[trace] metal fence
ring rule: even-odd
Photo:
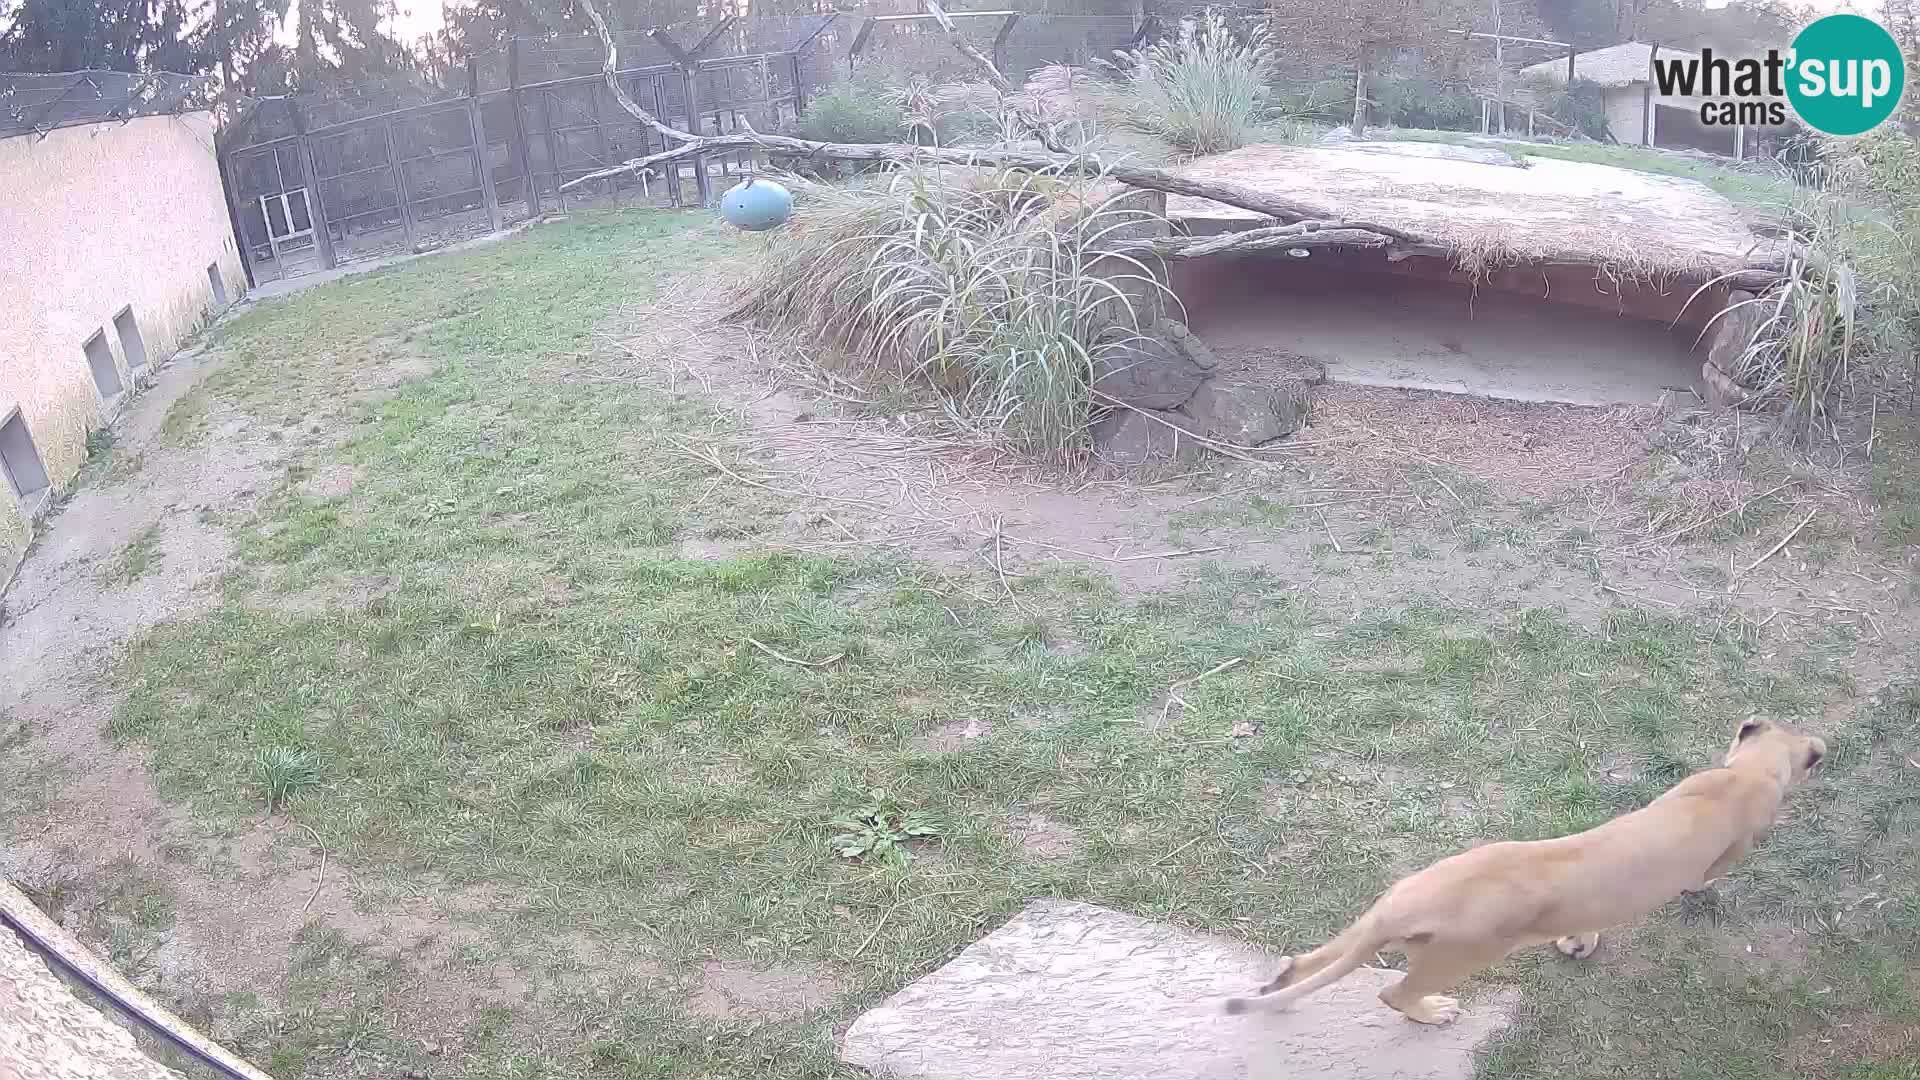
[[[347,88],[320,97],[267,99],[255,103],[223,132],[221,159],[237,233],[255,282],[436,247],[494,230],[549,210],[576,206],[676,206],[711,202],[717,181],[760,167],[753,151],[715,153],[677,163],[660,175],[608,177],[562,193],[561,186],[592,172],[667,148],[658,134],[620,109],[600,74],[605,50],[596,38],[514,40],[467,62],[464,92],[444,93],[410,83]],[[812,92],[848,74],[854,64],[878,58],[917,69],[916,54],[959,63],[935,24],[904,5],[900,12],[725,19],[706,28],[669,28],[619,36],[620,82],[629,95],[669,125],[706,134],[792,128]],[[1083,64],[1137,40],[1139,27],[1127,16],[1057,16],[965,12],[962,31],[1016,83],[1050,63]]]
[[[31,134],[42,135],[59,128],[93,123],[130,120],[140,116],[169,115],[192,109],[209,107],[218,85],[209,77],[155,73],[134,73],[111,71],[83,71],[57,74],[0,73],[0,138]]]
[[[612,177],[563,193],[560,185],[589,173],[667,148],[658,134],[619,108],[599,71],[531,81],[521,79],[518,42],[510,46],[508,88],[480,93],[477,71],[470,69],[469,94],[315,126],[306,103],[291,98],[265,102],[230,132],[221,160],[233,216],[251,276],[259,283],[353,262],[416,252],[484,234],[549,210],[576,206],[676,206],[711,202],[715,178],[753,171],[757,165],[750,151],[711,155],[662,170],[665,175]],[[712,133],[740,130],[743,121],[765,131],[791,126],[805,102],[802,66],[796,52],[705,58],[620,70],[616,76],[628,94],[671,126]]]

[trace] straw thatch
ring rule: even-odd
[[[1648,81],[1653,46],[1643,42],[1630,41],[1600,49],[1577,54],[1574,61],[1575,78],[1594,82],[1604,88],[1623,88]],[[1519,74],[1523,79],[1538,78],[1557,83],[1566,83],[1568,65],[1565,58],[1561,58],[1532,65],[1522,69]],[[1662,45],[1658,54],[1663,58],[1699,57],[1690,51]]]
[[[1401,152],[1400,143],[1332,146],[1254,146],[1197,160],[1179,172],[1186,177],[1229,180],[1261,193],[1283,194],[1330,220],[1385,221],[1451,248],[1463,268],[1476,271],[1520,261],[1592,264],[1632,278],[1709,277],[1765,260],[1761,242],[1748,231],[1733,204],[1696,181],[1573,161],[1529,157],[1523,167],[1470,157]],[[1266,223],[1259,214],[1191,196],[1171,195],[1167,216],[1197,234],[1244,231]]]

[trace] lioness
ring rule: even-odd
[[[1685,891],[1702,890],[1746,854],[1774,823],[1785,792],[1819,763],[1827,750],[1823,741],[1762,719],[1749,719],[1739,727],[1723,766],[1688,777],[1646,807],[1579,834],[1549,840],[1487,844],[1450,857],[1399,881],[1338,938],[1307,954],[1283,958],[1278,976],[1254,992],[1262,997],[1228,999],[1225,1011],[1239,1014],[1251,1008],[1278,1009],[1349,974],[1382,949],[1397,948],[1409,957],[1405,977],[1379,995],[1383,1002],[1420,1024],[1445,1024],[1459,1015],[1458,1003],[1439,993],[1522,948],[1551,941],[1568,957],[1588,957],[1598,945],[1599,931],[1641,918]]]

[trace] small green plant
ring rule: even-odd
[[[850,812],[833,818],[828,824],[837,832],[831,841],[832,848],[840,857],[881,862],[902,867],[911,856],[907,846],[911,840],[941,836],[941,826],[932,818],[917,811],[906,811],[884,790],[875,787],[867,792],[866,801]]]
[[[278,746],[260,749],[255,755],[253,765],[255,782],[266,798],[270,812],[282,806],[288,798],[309,787],[318,783],[320,776],[318,764],[310,754],[297,748]]]
[[[844,143],[877,143],[902,141],[907,134],[908,122],[905,106],[871,79],[864,79],[856,74],[829,85],[812,98],[797,128],[801,137],[818,141]]]
[[[1267,118],[1274,54],[1267,29],[1259,23],[1237,35],[1222,15],[1210,8],[1195,18],[1184,20],[1175,38],[1118,54],[1111,66],[1124,78],[1124,87],[1110,101],[1126,122],[1140,130],[1159,135],[1193,154],[1210,154],[1238,148],[1256,140]]]

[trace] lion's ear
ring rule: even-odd
[[[1808,749],[1804,769],[1810,772],[1814,769],[1823,761],[1825,754],[1825,744],[1821,740],[1813,739]]]
[[[1757,717],[1750,717],[1742,723],[1737,733],[1736,742],[1744,741],[1750,737],[1763,731],[1769,726],[1766,721]]]

